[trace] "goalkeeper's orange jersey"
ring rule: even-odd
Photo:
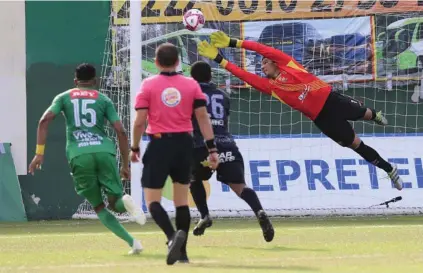
[[[252,41],[242,41],[241,47],[246,49],[255,51],[276,63],[280,71],[280,75],[275,79],[263,78],[257,75],[248,72],[227,61],[223,61],[221,64],[224,68],[236,76],[261,92],[271,95],[284,103],[301,112],[313,121],[316,118],[322,109],[331,90],[331,86],[324,82],[314,75],[309,73],[298,63],[291,57],[284,53],[271,47]]]

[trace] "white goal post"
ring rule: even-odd
[[[134,108],[136,95],[140,87],[142,79],[142,52],[141,21],[141,1],[131,0],[130,3],[130,38],[130,88],[130,95],[131,99],[130,114],[130,127],[134,123],[135,115],[135,110]],[[141,176],[141,168],[140,164],[131,164],[131,195],[136,203],[142,206],[142,199]],[[129,138],[132,144],[132,134]]]

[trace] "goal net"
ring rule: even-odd
[[[423,97],[421,74],[423,67],[423,3],[419,1],[340,1],[271,1],[141,1],[141,22],[136,27],[141,34],[140,52],[131,52],[131,28],[130,21],[131,1],[113,1],[109,33],[105,46],[101,90],[113,99],[126,128],[130,130],[131,98],[138,90],[131,88],[131,57],[140,56],[139,76],[143,78],[159,73],[154,63],[155,48],[166,41],[175,44],[181,53],[179,71],[188,76],[192,62],[200,60],[209,62],[213,70],[213,82],[230,94],[231,102],[230,131],[236,138],[244,158],[246,183],[257,192],[264,207],[270,215],[282,216],[295,215],[334,215],[403,214],[420,213],[422,206],[420,201],[423,190],[422,142],[423,122],[420,101]],[[368,122],[354,122],[353,126],[364,142],[377,150],[381,156],[398,165],[405,184],[401,193],[394,189],[386,174],[364,160],[356,153],[335,143],[320,133],[311,121],[275,98],[259,92],[214,63],[198,55],[197,42],[209,39],[209,35],[219,29],[232,37],[255,41],[282,50],[300,63],[309,71],[332,85],[334,91],[356,98],[369,107],[384,111],[390,124],[384,127]],[[252,215],[247,205],[214,177],[209,181],[205,181],[209,207],[214,216],[245,216]],[[254,52],[231,48],[220,50],[225,58],[252,73],[264,76],[261,70],[261,56]],[[198,8],[204,13],[206,21],[204,28],[196,32],[187,31],[182,24],[182,14],[190,8]],[[173,211],[171,184],[169,180],[164,190],[163,204],[169,212]],[[89,205],[84,202],[73,217],[85,218],[95,216]],[[127,184],[126,191],[130,192],[133,187],[140,191],[139,178]],[[141,197],[137,201],[146,210],[144,202]],[[191,198],[190,206],[195,213],[195,206]]]

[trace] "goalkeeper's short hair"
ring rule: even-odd
[[[191,75],[197,82],[202,83],[207,83],[211,81],[212,77],[212,72],[211,67],[207,62],[201,61],[196,61],[191,67]]]

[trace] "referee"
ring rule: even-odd
[[[135,101],[136,117],[134,122],[131,152],[131,162],[138,162],[140,158],[140,142],[148,117],[148,125],[146,131],[150,139],[149,143],[142,158],[142,162],[144,166],[141,181],[147,205],[153,219],[166,235],[168,240],[167,244],[168,248],[167,264],[172,266],[176,261],[188,262],[188,257],[186,251],[187,236],[190,224],[190,213],[188,205],[188,195],[193,151],[192,124],[191,119],[194,113],[197,119],[209,153],[208,159],[211,168],[216,169],[219,161],[213,132],[206,107],[206,98],[197,82],[176,72],[179,61],[177,48],[172,44],[166,43],[159,46],[156,51],[156,65],[161,74],[144,79]],[[176,233],[167,213],[161,205],[162,191],[168,176],[172,177],[173,185],[173,196],[176,213]]]

